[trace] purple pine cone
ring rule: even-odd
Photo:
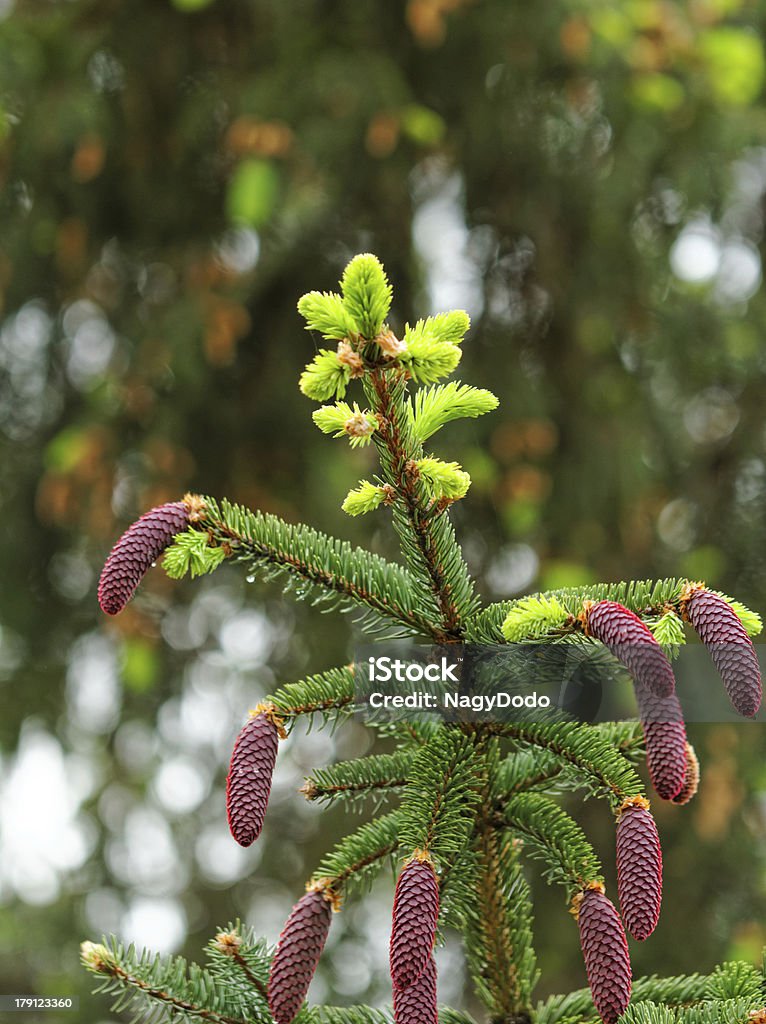
[[[416,981],[426,966],[433,951],[439,908],[439,892],[437,879],[431,860],[416,857],[405,865],[397,881],[394,901],[392,931],[390,943],[390,968],[394,989],[406,989]]]
[[[614,1024],[626,1009],[631,995],[631,968],[626,938],[622,923],[616,909],[600,888],[590,888],[583,893],[578,914],[581,947],[583,952],[588,980],[594,1004],[604,1024]]]
[[[172,542],[175,535],[186,530],[189,522],[189,511],[185,502],[181,501],[155,507],[130,526],[115,544],[106,561],[99,580],[98,598],[101,609],[107,614],[114,615],[120,612],[129,601],[145,573]]]
[[[635,681],[644,685],[650,692],[660,698],[674,694],[675,684],[672,668],[664,652],[648,628],[639,617],[619,603],[611,601],[602,601],[584,605],[587,633],[605,644],[612,654],[624,664]]]
[[[634,680],[634,689],[636,694],[639,714],[644,734],[649,774],[656,792],[663,800],[673,800],[680,792],[685,783],[687,759],[686,752],[687,741],[682,708],[675,694],[659,699]]]
[[[652,934],[659,918],[662,894],[662,857],[658,831],[645,799],[637,797],[626,802],[622,809],[617,827],[616,854],[619,903],[621,914],[628,932],[637,940],[643,941]]]
[[[270,792],[278,745],[279,729],[269,711],[257,709],[257,713],[250,718],[237,737],[231,758],[226,790],[227,815],[231,834],[241,846],[247,847],[257,839],[262,829]]]
[[[437,1008],[437,975],[434,957],[431,953],[418,979],[405,990],[394,987],[393,996],[394,1019],[395,1024],[437,1024],[438,1019]]]
[[[293,908],[281,933],[271,967],[268,985],[268,997],[269,1007],[277,1024],[290,1024],[301,1009],[316,968],[329,931],[332,913],[331,902],[321,891],[314,890],[306,893]]]
[[[740,620],[728,602],[718,595],[702,587],[695,587],[682,604],[685,614],[709,652],[722,679],[732,704],[739,713],[746,717],[753,717],[759,710],[762,697],[762,685],[760,668],[753,644]]]
[[[681,805],[687,804],[696,794],[698,790],[700,779],[700,764],[693,746],[687,740],[686,747],[686,774],[684,783],[682,788],[677,795],[672,798],[674,803]]]

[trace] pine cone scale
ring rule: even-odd
[[[439,889],[433,866],[429,860],[413,859],[404,867],[397,880],[390,945],[390,967],[394,989],[406,989],[417,980],[425,968],[433,949],[439,910]]]
[[[681,791],[685,784],[687,767],[687,742],[682,708],[675,694],[659,699],[636,680],[634,686],[637,700],[639,716],[643,730],[647,755],[647,766],[655,791],[663,800],[673,800]]]
[[[417,980],[405,989],[394,988],[393,999],[395,1024],[437,1024],[438,1019],[437,1006],[437,976],[434,956],[430,954]]]
[[[611,601],[600,601],[587,608],[587,630],[590,635],[599,640],[624,664],[636,682],[645,686],[650,692],[659,697],[666,697],[674,693],[675,683],[672,668],[664,652],[648,628],[639,617],[619,603]]]
[[[662,895],[662,855],[656,824],[647,807],[637,804],[623,809],[617,828],[616,853],[619,905],[628,932],[639,941],[644,941],[654,930],[659,918]]]
[[[631,991],[631,970],[626,937],[617,911],[609,900],[598,887],[584,891],[578,913],[581,947],[583,952],[588,980],[594,1004],[604,1024],[615,1024],[628,1005]]]
[[[276,952],[272,961],[268,985],[268,997],[269,1007],[277,1024],[290,1024],[301,1009],[328,935],[332,914],[331,903],[321,891],[313,890],[306,893],[293,908],[279,938]]]
[[[261,713],[250,718],[237,737],[231,759],[227,782],[226,795],[227,815],[231,834],[240,845],[247,847],[257,839],[262,829],[268,802],[276,759],[279,735],[277,728],[269,715]]]
[[[708,651],[720,675],[732,704],[739,713],[746,717],[753,717],[759,710],[762,698],[762,686],[760,666],[752,642],[740,620],[728,602],[713,592],[701,587],[694,590],[685,605],[686,615]]]
[[[107,558],[100,577],[98,591],[99,605],[104,612],[110,615],[118,614],[130,600],[144,575],[162,553],[173,541],[175,535],[186,530],[189,523],[189,512],[185,502],[174,502],[155,507],[130,526],[115,544]]]

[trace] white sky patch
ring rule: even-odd
[[[266,616],[254,609],[244,609],[223,624],[219,633],[219,643],[226,659],[240,669],[251,669],[263,665],[268,658],[272,648],[273,636]]]
[[[667,546],[679,551],[687,551],[692,547],[695,537],[696,507],[686,499],[678,498],[666,504],[661,511],[657,520],[657,531],[660,538]]]
[[[24,902],[42,906],[58,899],[62,874],[82,866],[89,854],[94,836],[78,817],[83,786],[76,782],[80,772],[75,764],[75,785],[70,784],[70,765],[58,742],[48,733],[33,727],[22,734],[17,753],[9,762],[0,791],[0,872],[6,885],[13,889]]]
[[[161,812],[140,805],[127,812],[122,833],[107,844],[106,857],[113,873],[124,882],[153,895],[160,896],[175,894],[186,886],[188,872],[183,867],[169,826]]]
[[[673,272],[678,278],[689,283],[700,284],[711,281],[717,274],[721,260],[721,243],[720,234],[707,219],[700,218],[688,222],[673,245],[670,252],[670,261]]]
[[[450,173],[436,162],[421,166],[415,181],[416,208],[413,220],[412,233],[415,248],[425,264],[429,306],[435,313],[456,308],[464,309],[473,317],[479,316],[483,307],[482,271],[469,256],[470,233],[465,222],[462,180],[458,173]]]
[[[228,230],[223,236],[216,248],[216,256],[225,269],[234,273],[246,273],[252,270],[257,264],[260,252],[260,239],[257,233],[250,228],[240,227]]]
[[[90,633],[78,639],[72,648],[67,673],[67,699],[69,715],[75,724],[86,731],[99,734],[107,733],[116,725],[121,705],[121,688],[119,682],[116,653],[111,642],[102,633]]]
[[[745,240],[738,240],[726,243],[721,250],[719,267],[715,283],[714,294],[716,299],[725,305],[746,301],[758,291],[762,278],[762,271],[760,255],[753,244]]]
[[[119,930],[120,938],[127,944],[132,942],[139,948],[147,948],[162,954],[174,953],[185,938],[187,926],[186,916],[182,906],[176,899],[149,899],[140,897],[132,900],[122,920]]]
[[[494,593],[500,596],[512,595],[523,590],[531,584],[537,575],[539,567],[539,559],[535,551],[528,544],[518,543],[502,548],[487,570],[486,575],[487,580]]]
[[[713,387],[704,390],[687,402],[683,412],[683,423],[691,438],[698,444],[710,444],[724,441],[732,434],[739,422],[740,410],[733,396],[722,388]]]
[[[153,795],[166,810],[178,814],[188,814],[196,809],[209,792],[211,784],[210,773],[200,761],[196,762],[187,757],[178,756],[168,759],[161,764],[155,776],[151,787]]]
[[[233,841],[226,825],[224,822],[204,828],[200,833],[195,844],[195,855],[200,870],[204,877],[214,884],[222,886],[229,885],[255,870],[260,862],[264,845],[256,843],[246,850]]]

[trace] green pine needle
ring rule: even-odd
[[[350,715],[353,711],[355,695],[355,682],[354,665],[349,665],[312,675],[295,683],[285,684],[266,699],[271,702],[289,730],[297,718],[302,717],[311,720],[318,715],[322,720],[322,724]]]
[[[226,557],[225,550],[219,546],[211,546],[208,534],[198,530],[190,529],[175,536],[174,542],[163,554],[162,565],[167,575],[173,579],[180,579],[189,571],[192,578],[212,572],[222,564]]]
[[[579,825],[549,797],[540,794],[526,793],[510,799],[503,808],[503,816],[509,827],[525,841],[525,845],[531,855],[540,858],[545,864],[544,876],[548,882],[556,882],[564,887],[568,901],[591,882],[603,882],[601,867],[597,855]]]
[[[365,824],[340,841],[322,860],[312,877],[314,881],[331,879],[337,890],[347,893],[350,887],[367,887],[384,867],[389,863],[398,846],[399,812],[392,812]]]
[[[326,401],[334,397],[341,397],[345,394],[350,376],[350,368],[340,361],[336,351],[322,349],[306,367],[299,379],[299,387],[303,394],[312,399],[319,401]]]
[[[738,617],[749,636],[753,637],[758,635],[762,632],[763,624],[761,616],[756,612],[750,609],[739,601],[717,591],[713,592],[728,602]]]
[[[424,484],[429,497],[437,500],[444,498],[451,500],[461,499],[467,492],[471,483],[470,475],[461,469],[457,462],[445,462],[433,456],[429,456],[415,461],[415,465]]]
[[[357,487],[349,491],[341,507],[344,512],[351,516],[358,516],[374,510],[385,500],[386,492],[383,487],[374,484],[366,480],[362,480]]]
[[[462,357],[462,349],[451,342],[441,341],[429,331],[417,325],[415,328],[406,327],[404,338],[406,349],[400,356],[400,361],[409,371],[414,380],[423,384],[433,383],[453,372]]]
[[[298,303],[298,312],[307,320],[306,329],[317,331],[327,340],[341,340],[355,337],[357,333],[356,325],[341,296],[334,293],[327,293],[313,291],[302,296]]]
[[[368,340],[372,340],[380,333],[389,311],[392,299],[392,290],[382,265],[377,257],[368,253],[355,256],[345,268],[341,282],[344,308],[357,327],[360,334]]]
[[[448,422],[461,418],[476,418],[496,408],[499,401],[491,392],[456,382],[449,383],[419,390],[415,395],[414,404],[410,404],[409,411],[414,435],[417,443],[421,444]]]
[[[364,446],[370,443],[372,436],[379,424],[376,415],[368,410],[362,411],[356,402],[352,408],[348,403],[339,402],[334,405],[328,406],[323,406],[312,414],[312,418],[317,426],[323,433],[332,435],[336,438],[347,437],[352,447]]]
[[[562,626],[569,615],[557,598],[541,595],[523,598],[514,604],[501,626],[503,636],[508,642],[515,643],[532,639],[537,639]]]
[[[444,728],[424,747],[418,752],[412,763],[400,813],[399,838],[402,849],[408,852],[418,849],[427,850],[442,864],[449,863],[464,847],[468,840],[473,820],[473,809],[477,796],[474,788],[475,774],[475,752],[471,738],[452,728]]]

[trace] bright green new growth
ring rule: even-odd
[[[462,470],[457,462],[447,463],[432,456],[414,461],[414,466],[420,477],[424,482],[429,496],[435,499],[457,500],[466,494],[470,486],[471,480],[469,474]]]
[[[300,387],[304,394],[313,399],[320,401],[326,401],[334,397],[344,397],[351,374],[350,368],[340,360],[338,353],[323,348],[306,368],[300,378]]]
[[[212,572],[222,564],[226,557],[225,548],[210,546],[206,534],[196,531],[187,531],[176,536],[173,545],[167,549],[163,557],[163,567],[169,578],[180,579],[189,571],[192,578]]]
[[[502,633],[507,642],[520,642],[531,639],[537,639],[565,624],[568,614],[557,598],[540,595],[522,599],[511,609],[502,624]]]
[[[309,329],[338,346],[320,350],[299,379],[304,395],[323,404],[312,416],[320,431],[375,450],[380,466],[348,493],[342,507],[351,517],[375,511],[389,518],[403,555],[401,564],[302,525],[205,496],[196,498],[194,519],[164,555],[163,564],[171,578],[209,573],[226,561],[241,564],[250,577],[278,578],[292,595],[327,607],[359,611],[358,627],[376,637],[415,637],[435,645],[534,643],[573,659],[587,649],[586,680],[609,680],[618,665],[606,649],[585,637],[577,625],[585,601],[617,600],[641,617],[669,653],[685,641],[679,612],[687,579],[635,581],[561,589],[482,607],[449,518],[449,506],[466,495],[471,478],[458,464],[425,451],[423,445],[453,420],[478,418],[498,406],[491,392],[455,381],[436,383],[457,367],[470,318],[458,310],[408,324],[400,339],[389,325],[392,291],[378,258],[366,253],[351,261],[341,278],[341,294],[310,292],[297,305]],[[641,725],[635,721],[587,725],[568,720],[445,723],[414,718],[379,727],[390,749],[312,770],[301,792],[314,804],[371,808],[372,819],[349,831],[320,861],[309,881],[328,889],[338,901],[357,897],[384,870],[396,872],[417,851],[427,851],[436,866],[440,893],[440,933],[455,928],[461,936],[470,980],[491,1021],[506,1024],[596,1024],[597,1016],[588,989],[532,1002],[539,973],[533,943],[532,898],[525,872],[531,859],[569,903],[590,885],[603,882],[598,854],[576,821],[557,802],[563,792],[600,800],[610,816],[645,791],[637,767],[644,754]],[[271,949],[237,921],[209,943],[206,968],[110,946],[85,944],[83,963],[136,1019],[224,1024],[273,1024],[266,995]],[[729,964],[709,976],[636,979],[624,1024],[742,1024],[763,1007],[763,975],[747,964]],[[300,720],[317,727],[341,727],[358,706],[354,666],[346,664],[279,687],[268,699],[289,737]],[[299,1024],[391,1024],[391,1010],[361,1006],[303,1008]],[[727,598],[751,635],[760,631],[760,618],[731,598]],[[440,1007],[440,1024],[475,1024],[461,1011]],[[357,386],[364,405],[342,400],[348,388]],[[570,926],[564,908],[561,928]]]
[[[346,436],[353,448],[369,444],[373,433],[378,427],[377,417],[372,412],[360,410],[359,405],[355,402],[353,408],[344,402],[339,402],[332,406],[323,406],[314,412],[312,417],[316,425],[323,433],[330,434],[337,438]]]
[[[498,405],[498,400],[491,392],[455,382],[450,382],[446,384],[419,390],[410,406],[413,433],[418,442],[422,443],[439,430],[447,423],[459,418],[476,418],[495,409]]]
[[[358,516],[374,510],[384,501],[386,493],[383,487],[374,484],[364,479],[357,487],[349,491],[341,507],[344,512],[351,516]]]
[[[325,293],[316,291],[305,294],[298,303],[298,310],[307,321],[307,329],[321,333],[326,340],[341,340],[353,337],[359,332],[355,320],[347,308],[342,297],[333,293]]]
[[[353,258],[345,269],[341,282],[343,297],[343,305],[362,336],[369,340],[375,339],[382,329],[391,305],[392,290],[380,261],[372,254],[361,254]]]
[[[682,621],[678,614],[672,609],[668,609],[655,623],[650,624],[650,628],[657,642],[671,655],[675,655],[679,647],[685,643],[685,635]]]

